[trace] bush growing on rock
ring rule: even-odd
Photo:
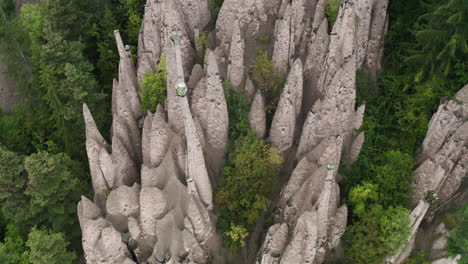
[[[223,82],[223,86],[228,109],[229,121],[229,140],[235,140],[243,136],[246,136],[252,132],[249,122],[248,118],[248,114],[250,109],[251,104],[249,100],[243,95],[241,91],[238,91],[232,88],[230,82],[226,80]]]
[[[201,31],[199,37],[196,41],[196,43],[198,47],[199,50],[197,50],[196,55],[196,60],[198,64],[203,65],[204,65],[204,61],[205,57],[206,49],[209,48],[208,35],[208,31]]]
[[[335,22],[338,15],[339,10],[340,6],[341,0],[326,0],[325,5],[325,12],[327,19],[331,22]]]
[[[227,165],[224,169],[225,178],[215,199],[219,212],[221,227],[230,229],[220,231],[228,234],[229,242],[232,249],[242,247],[242,239],[237,239],[240,233],[241,227],[247,229],[253,225],[263,211],[267,210],[270,204],[270,198],[271,192],[278,180],[280,167],[283,161],[279,151],[265,142],[252,135],[248,135],[242,137],[237,140],[232,151],[229,156]]]
[[[345,254],[356,263],[363,264],[380,264],[387,255],[395,253],[403,244],[408,238],[410,234],[410,224],[409,211],[402,207],[391,207],[385,210],[379,205],[373,205],[363,216],[360,221],[356,222],[349,227],[344,237],[345,245]]]
[[[267,51],[259,49],[257,55],[252,65],[251,72],[251,78],[252,80],[265,97],[266,106],[266,110],[268,118],[267,119],[271,121],[272,117],[274,113],[280,97],[283,88],[285,84],[285,79],[284,74],[279,72],[274,69],[274,62],[270,59]]]
[[[456,227],[449,233],[448,240],[448,249],[447,251],[449,256],[454,257],[458,254],[462,256],[458,263],[464,264],[468,263],[468,206],[465,205],[464,209],[460,211],[459,221]]]
[[[166,60],[164,55],[162,55],[156,72],[149,71],[145,74],[143,79],[141,83],[140,91],[141,107],[143,111],[148,111],[155,112],[157,108],[158,104],[164,105],[166,100],[167,86]]]

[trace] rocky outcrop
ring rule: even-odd
[[[224,156],[228,141],[228,117],[227,106],[222,85],[219,71],[215,55],[209,50],[206,61],[206,69],[207,73],[205,82],[200,82],[194,91],[192,103],[192,111],[201,128],[206,145],[204,151],[208,166],[213,173],[218,173],[222,167]]]
[[[297,59],[294,63],[294,65],[290,72],[285,86],[279,100],[278,106],[273,119],[270,134],[270,139],[274,146],[276,146],[281,151],[286,151],[292,146],[294,138],[294,133],[296,129],[296,121],[301,110],[303,91],[303,72],[301,60]]]
[[[266,130],[266,119],[265,100],[260,90],[259,89],[256,94],[251,106],[251,108],[248,116],[249,118],[249,122],[252,129],[255,133],[257,137],[262,138],[265,136]]]
[[[423,142],[419,159],[420,165],[416,171],[416,176],[413,181],[413,201],[415,202],[424,198],[425,191],[435,191],[442,202],[447,201],[456,192],[468,170],[466,164],[468,164],[468,95],[468,84],[455,95],[455,100],[449,100],[442,103],[430,121],[427,134]]]
[[[88,156],[95,195],[92,202],[83,196],[78,209],[86,258],[89,263],[206,263],[211,251],[220,246],[213,216],[213,188],[222,167],[228,142],[228,112],[221,79],[228,79],[235,88],[243,91],[252,102],[248,117],[251,128],[259,139],[269,135],[269,141],[280,150],[290,162],[284,173],[291,175],[282,189],[274,206],[274,223],[269,229],[260,250],[255,247],[246,259],[256,259],[258,263],[322,263],[327,253],[338,245],[347,223],[347,207],[339,204],[338,165],[355,163],[364,141],[364,133],[357,132],[362,123],[365,106],[355,107],[355,76],[357,70],[378,63],[385,23],[386,0],[343,1],[331,32],[324,11],[325,0],[298,0],[290,1],[270,0],[224,1],[216,25],[216,49],[206,51],[205,65],[194,65],[195,38],[208,22],[208,1],[162,1],[147,1],[139,43],[137,75],[129,55],[116,32],[120,57],[119,80],[114,82],[113,105],[112,145],[108,144],[100,134],[88,109],[84,106]],[[260,34],[272,35],[271,50],[276,69],[288,76],[270,127],[267,121],[265,98],[248,77],[249,68]],[[158,106],[156,113],[140,113],[138,87],[144,73],[155,68],[163,52],[166,56],[167,76],[167,100],[165,105]],[[185,96],[175,91],[176,86],[184,85],[187,80],[188,91]],[[420,219],[427,205],[415,214],[413,219]],[[373,39],[374,46],[366,45]]]
[[[244,76],[244,41],[242,37],[240,28],[237,22],[234,25],[234,30],[230,46],[229,58],[229,62],[227,72],[227,78],[231,83],[234,88],[239,88],[243,80]]]
[[[212,190],[205,160],[212,162],[217,157],[205,157],[198,131],[186,96],[178,96],[168,87],[168,99],[172,100],[178,115],[170,115],[162,105],[158,106],[156,113],[148,113],[144,117],[139,108],[138,85],[129,53],[125,49],[117,31],[116,37],[120,55],[119,81],[114,81],[113,106],[112,146],[108,144],[100,134],[86,105],[83,107],[86,126],[87,148],[93,185],[95,193],[93,202],[84,197],[78,206],[78,213],[83,234],[83,246],[87,263],[164,263],[170,261],[174,263],[205,263],[210,252],[218,245],[211,213],[213,207]],[[197,97],[205,103],[204,107],[193,111],[200,114],[199,122],[203,131],[206,150],[219,153],[222,158],[227,141],[227,110],[215,57],[209,56],[207,62],[207,74],[203,94]],[[167,54],[167,61],[175,63],[168,66],[168,80],[174,84],[185,81],[182,59],[183,44],[174,42],[173,47]],[[181,130],[175,130],[176,126],[171,126],[171,118],[181,118],[175,124],[181,125]],[[213,126],[213,121],[220,122]],[[141,131],[139,123],[143,123]]]
[[[148,0],[145,6],[145,10],[138,47],[138,55],[139,59],[138,66],[138,80],[141,80],[146,72],[151,69],[155,69],[159,61],[160,54],[170,52],[171,46],[167,45],[171,36],[179,35],[181,39],[181,45],[183,69],[186,74],[190,74],[194,61],[194,56],[195,52],[191,43],[195,40],[194,29],[202,30],[209,22],[208,0],[195,1],[191,0],[175,1],[158,1]]]
[[[291,30],[291,13],[292,11],[291,4],[288,4],[283,15],[277,21],[275,27],[275,41],[273,51],[272,59],[275,63],[275,69],[280,72],[286,74],[292,54],[290,54]]]
[[[280,197],[274,216],[277,224],[270,228],[258,256],[258,263],[322,263],[328,251],[337,246],[346,227],[347,209],[345,205],[339,207],[339,188],[336,182],[337,168],[341,161],[342,152],[348,149],[353,149],[352,155],[345,162],[355,161],[363,141],[363,134],[358,134],[354,131],[359,128],[362,123],[364,107],[354,110],[356,92],[355,87],[355,76],[357,69],[357,48],[355,40],[358,33],[355,27],[357,16],[356,6],[345,1],[341,6],[339,14],[333,30],[337,34],[331,35],[328,53],[323,65],[317,69],[319,76],[317,83],[319,89],[324,96],[316,101],[308,113],[302,131],[296,155],[299,161],[288,182],[280,193]],[[288,228],[287,235],[276,235],[280,226],[286,222]],[[271,135],[272,142],[281,148],[282,144],[275,143],[274,137],[275,119],[272,126]],[[279,243],[285,250],[279,251],[275,245]],[[286,104],[280,100],[278,111]],[[297,104],[293,109],[301,109],[301,105]],[[280,244],[275,237],[282,237]],[[281,140],[293,137],[282,136]],[[322,35],[324,27],[321,21],[318,26],[322,25]],[[322,3],[318,2],[317,11]],[[288,103],[295,101],[289,98]],[[295,64],[290,72],[294,72]]]
[[[430,210],[432,214],[436,208],[431,208],[431,199],[428,199],[428,195],[438,199],[439,203],[443,203],[454,196],[461,184],[462,179],[467,176],[468,152],[468,84],[455,95],[455,99],[442,102],[437,111],[432,118],[419,155],[419,166],[416,170],[413,182],[413,206],[415,206],[411,214],[411,226],[412,230],[411,235],[406,244],[397,254],[387,258],[386,263],[402,263],[410,254],[414,246],[417,232],[423,219],[428,217]]]

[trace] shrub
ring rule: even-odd
[[[217,19],[224,0],[213,0],[209,6],[209,9],[211,13],[211,21],[209,27],[212,29],[214,29],[216,24]]]
[[[5,264],[29,264],[29,256],[26,250],[26,244],[21,234],[19,228],[11,224],[7,226],[5,238],[3,243],[0,242],[0,263]]]
[[[411,231],[410,226],[410,221],[409,212],[407,209],[400,206],[401,207],[390,207],[386,210],[384,212],[380,220],[380,228],[381,232],[380,239],[387,249],[387,254],[392,254],[397,252],[402,245],[406,243]]]
[[[331,22],[335,22],[338,15],[341,1],[339,0],[326,0],[325,5],[325,12],[327,19]]]
[[[278,150],[253,135],[248,135],[240,138],[236,141],[233,149],[229,156],[227,165],[224,169],[225,178],[219,191],[214,198],[219,212],[221,227],[228,228],[238,234],[239,229],[233,230],[233,225],[248,228],[253,225],[260,215],[261,212],[267,210],[270,204],[270,199],[271,192],[278,180],[280,167],[283,161],[281,156]],[[235,241],[228,237],[231,243],[240,243],[240,241]],[[224,233],[229,230],[220,230]]]
[[[258,50],[257,56],[253,62],[251,72],[251,76],[253,81],[256,85],[262,92],[265,97],[266,105],[266,111],[269,118],[267,118],[271,120],[279,100],[279,98],[285,83],[284,74],[277,72],[274,68],[274,62],[270,59],[266,50]]]
[[[394,253],[406,242],[410,233],[410,222],[408,210],[402,207],[391,207],[385,211],[380,205],[374,205],[369,209],[361,219],[350,226],[347,231],[344,237],[345,245],[345,255],[360,264],[380,264],[387,255]]]
[[[205,57],[206,49],[209,48],[208,37],[208,31],[201,31],[199,37],[196,41],[197,45],[198,45],[200,50],[197,51],[196,56],[196,62],[201,65],[203,66]]]
[[[421,251],[419,252],[410,258],[405,261],[404,264],[430,264],[430,262],[426,260],[427,256],[428,255],[424,252]]]
[[[381,206],[373,206],[360,221],[355,222],[347,228],[347,230],[344,236],[345,248],[345,255],[353,261],[353,263],[364,264],[380,264],[386,253],[384,247],[381,246],[380,234],[380,215],[382,214],[383,210]]]
[[[149,71],[145,74],[143,79],[141,83],[140,91],[141,107],[143,111],[148,111],[155,112],[157,108],[158,104],[164,105],[166,100],[167,87],[167,81],[166,62],[165,55],[162,55],[156,72]]]
[[[261,43],[266,44],[268,44],[270,41],[270,36],[267,34],[260,34],[259,38],[258,39]]]
[[[369,204],[374,202],[378,200],[378,193],[377,191],[378,187],[374,184],[366,182],[366,183],[359,185],[355,187],[351,190],[349,199],[353,206],[353,212],[356,216],[361,217],[364,215],[369,208]]]
[[[454,228],[456,226],[457,222],[456,216],[455,215],[450,213],[446,213],[443,217],[442,220],[447,228],[450,230]]]
[[[230,247],[231,251],[236,252],[241,248],[245,246],[245,240],[248,236],[248,232],[246,228],[245,228],[241,225],[238,226],[234,224],[231,224],[230,230],[224,233],[229,237],[230,241]]]
[[[460,220],[456,227],[449,233],[448,240],[448,248],[447,252],[449,256],[454,257],[458,254],[462,256],[458,263],[463,264],[468,263],[468,206],[465,206],[463,210],[460,213]]]
[[[386,207],[393,205],[396,206],[400,205],[403,206],[407,206],[411,199],[411,181],[414,175],[413,168],[415,163],[413,157],[405,153],[398,151],[390,151],[385,153],[383,160],[383,165],[377,167],[375,171],[376,173],[376,182],[379,187],[379,202]]]
[[[242,91],[238,91],[232,88],[230,83],[227,79],[223,84],[228,109],[229,119],[229,140],[235,140],[243,136],[249,135],[252,131],[249,123],[248,116],[250,109],[251,104],[249,100],[243,95]]]

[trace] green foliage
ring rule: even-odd
[[[457,224],[457,219],[455,215],[451,213],[447,213],[443,215],[442,220],[447,228],[450,230],[454,228]]]
[[[373,264],[381,263],[385,256],[396,252],[408,238],[410,234],[410,226],[409,211],[402,207],[391,207],[386,210],[379,205],[373,205],[363,216],[361,220],[356,222],[348,228],[344,237],[345,243],[345,255],[356,263],[363,264]]]
[[[42,95],[45,102],[50,112],[51,125],[55,128],[56,142],[63,145],[65,150],[71,153],[78,146],[83,146],[84,135],[76,128],[80,127],[83,128],[84,124],[82,118],[82,103],[87,102],[92,108],[100,103],[105,96],[98,92],[98,88],[97,83],[92,74],[93,66],[83,57],[82,53],[84,46],[80,42],[64,40],[62,36],[56,33],[50,32],[46,29],[46,36],[47,44],[43,45],[41,49],[40,69],[38,78],[40,87],[37,89]],[[101,116],[96,116],[97,120],[101,120]]]
[[[70,252],[66,251],[69,244],[65,239],[64,233],[54,233],[47,231],[33,228],[28,237],[27,245],[30,250],[29,256],[31,264],[71,264],[76,258],[75,253]]]
[[[26,231],[31,225],[38,224],[45,225],[56,231],[65,231],[69,234],[70,238],[77,238],[79,234],[79,228],[77,224],[76,207],[72,205],[77,203],[83,190],[83,186],[78,179],[82,169],[77,162],[73,161],[63,153],[56,154],[52,154],[45,152],[39,152],[26,158],[0,147],[0,168],[3,173],[0,179],[0,193],[1,211],[4,219],[10,223],[14,224]]]
[[[345,246],[345,255],[356,263],[361,264],[380,264],[386,253],[385,248],[381,246],[380,234],[380,216],[382,213],[382,209],[379,205],[371,208],[361,221],[356,222],[347,228],[347,231],[344,236]]]
[[[456,227],[449,233],[448,238],[448,249],[447,251],[449,256],[454,257],[458,254],[462,256],[458,263],[461,264],[468,264],[468,206],[465,205],[464,209],[460,211],[459,219],[460,219]]]
[[[29,254],[26,248],[26,244],[19,230],[16,226],[12,225],[8,225],[6,231],[6,235],[3,243],[0,243],[0,263],[5,264],[29,264]]]
[[[341,1],[339,0],[326,0],[325,3],[325,14],[329,22],[335,22],[338,15]]]
[[[411,181],[414,175],[413,171],[414,161],[410,155],[397,151],[390,151],[384,154],[383,161],[384,165],[376,167],[375,171],[376,173],[376,182],[379,187],[379,200],[385,207],[402,205],[405,206],[409,205],[411,198]]]
[[[221,219],[222,226],[232,228],[233,225],[248,228],[253,225],[263,211],[267,210],[270,203],[269,198],[273,189],[279,178],[279,170],[283,160],[278,150],[252,135],[239,138],[236,142],[232,151],[229,156],[227,164],[224,170],[225,178],[218,193],[216,194],[215,201],[221,217],[229,217],[229,219]],[[220,229],[224,233],[229,230]],[[235,244],[240,241],[230,241]],[[228,211],[228,213],[223,213],[223,211]],[[238,230],[234,233],[239,233]]]
[[[60,231],[66,231],[70,234],[79,234],[76,225],[76,208],[69,204],[75,204],[79,201],[82,190],[77,176],[80,174],[81,169],[78,163],[72,160],[63,153],[53,155],[46,152],[39,152],[26,158],[24,165],[28,175],[28,187],[25,193],[31,197],[31,209],[32,213],[36,213],[49,223],[53,230]]]
[[[120,4],[119,8],[121,13],[126,15],[127,19],[128,19],[126,25],[124,32],[126,37],[131,45],[135,45],[138,43],[138,39],[141,26],[144,8],[145,1],[137,0],[120,0]]]
[[[460,22],[449,22],[451,15],[456,21],[461,13],[466,12],[466,5],[462,9],[458,0],[430,1],[428,5],[418,1],[390,0],[389,11],[391,20],[385,42],[384,73],[379,76],[376,89],[372,89],[373,84],[364,73],[357,73],[358,103],[366,102],[366,114],[361,128],[366,134],[366,139],[357,162],[350,168],[342,168],[343,179],[340,183],[342,194],[351,209],[351,225],[346,234],[347,240],[345,251],[358,263],[378,263],[387,255],[396,250],[407,231],[405,213],[400,207],[408,206],[411,196],[411,181],[415,165],[414,154],[426,134],[428,122],[439,104],[439,100],[444,97],[449,98],[467,82],[466,65],[466,52],[461,52],[460,39],[452,40],[454,35],[461,32]],[[432,30],[440,30],[445,32],[428,40]],[[423,55],[424,60],[417,61],[415,55]],[[380,213],[368,212],[370,207],[374,211],[381,207]],[[364,229],[379,229],[376,233]],[[450,71],[446,72],[444,67],[450,67]],[[391,215],[398,218],[392,220]],[[454,5],[460,9],[455,10]]]
[[[165,105],[167,89],[167,81],[166,62],[165,55],[162,55],[159,63],[157,72],[148,71],[144,76],[141,85],[140,91],[141,107],[143,111],[148,111],[155,112],[157,108],[158,104]]]
[[[15,10],[15,0],[0,0],[0,10],[1,8],[7,17],[8,17],[12,16]]]
[[[4,219],[11,224],[17,225],[23,228],[28,224],[32,216],[29,210],[29,198],[24,193],[28,181],[27,174],[24,168],[24,157],[8,150],[0,146],[0,169],[1,173],[0,182],[0,203],[1,213]]]
[[[196,41],[198,52],[197,50],[196,57],[197,64],[204,65],[204,61],[205,57],[206,49],[209,48],[208,35],[208,31],[201,31],[199,37]]]
[[[104,10],[99,23],[94,26],[94,31],[91,35],[96,39],[97,51],[97,56],[96,69],[99,83],[107,94],[111,94],[112,90],[112,80],[117,78],[117,74],[119,58],[114,34],[114,30],[119,27],[110,7],[106,6],[102,9]]]
[[[27,184],[27,180],[26,176],[24,172],[24,164],[23,166],[24,157],[8,150],[0,146],[0,170],[2,173],[0,179],[0,199],[8,199],[13,193],[17,193],[23,190]]]
[[[214,0],[210,2],[209,9],[211,13],[211,17],[210,28],[213,29],[215,28],[216,22],[220,11],[223,4],[224,0]]]
[[[229,237],[230,241],[230,247],[231,251],[236,252],[238,252],[240,248],[244,247],[245,245],[245,240],[248,236],[249,234],[246,228],[245,228],[241,225],[237,226],[237,225],[231,223],[231,226],[229,231],[225,232],[226,236]]]
[[[427,254],[426,253],[421,251],[422,252],[419,252],[405,261],[404,264],[430,264],[430,262],[426,260],[427,256]]]
[[[260,34],[259,38],[258,39],[261,43],[266,44],[268,44],[270,41],[270,36],[267,34]]]
[[[380,226],[381,234],[380,239],[384,245],[386,245],[389,254],[396,253],[401,246],[406,242],[411,232],[410,223],[409,212],[406,208],[400,207],[389,207],[382,216],[380,220]]]
[[[266,106],[266,110],[268,118],[266,119],[271,120],[274,113],[277,105],[283,88],[285,84],[284,74],[277,72],[274,68],[274,62],[270,59],[266,50],[258,50],[257,56],[253,62],[251,70],[251,76],[252,80],[265,97]]]
[[[356,72],[356,83],[357,97],[356,99],[357,105],[365,104],[367,100],[369,100],[375,92],[374,85],[375,87],[375,83],[371,80],[369,75],[364,71],[360,70]]]
[[[238,91],[233,89],[229,81],[223,81],[223,86],[228,109],[229,119],[229,140],[235,140],[243,136],[246,136],[252,133],[248,118],[248,112],[249,114],[251,104],[249,100],[243,95],[242,91]]]
[[[468,13],[468,6],[464,0],[446,0],[444,1],[434,1],[428,5],[428,12],[419,17],[419,23],[423,25],[416,31],[415,36],[417,43],[417,50],[411,51],[412,55],[407,58],[406,62],[412,63],[418,69],[414,79],[418,82],[423,80],[434,74],[442,73],[445,76],[455,77],[455,79],[460,80],[460,74],[466,77],[466,63],[468,51],[468,31],[466,28]],[[457,72],[457,68],[463,70],[464,72]]]
[[[351,203],[355,207],[353,211],[355,215],[359,217],[363,217],[368,209],[370,205],[378,200],[378,189],[377,185],[368,182],[364,182],[364,183],[355,187],[351,190],[349,199]]]

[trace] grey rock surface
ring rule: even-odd
[[[223,165],[224,153],[226,149],[228,141],[228,124],[229,124],[227,108],[224,92],[216,59],[216,57],[213,52],[207,51],[206,67],[207,71],[205,86],[201,85],[195,89],[192,104],[192,111],[194,116],[198,121],[200,125],[206,145],[204,151],[208,167],[213,172],[218,173]]]
[[[281,151],[285,151],[291,147],[293,143],[296,126],[296,120],[301,110],[302,99],[303,95],[303,70],[301,60],[296,59],[287,79],[286,84],[279,100],[278,106],[273,119],[270,134],[270,139],[273,145],[277,147]]]
[[[78,213],[83,234],[83,246],[87,263],[159,263],[184,259],[193,263],[205,263],[210,251],[216,249],[217,241],[211,214],[212,206],[212,190],[198,133],[189,105],[187,97],[182,97],[172,94],[172,102],[177,105],[178,116],[171,115],[159,104],[156,113],[148,113],[144,118],[142,130],[138,124],[143,117],[139,109],[139,97],[134,98],[138,85],[132,66],[128,61],[129,55],[123,48],[119,35],[116,33],[121,58],[119,76],[119,82],[114,80],[113,107],[112,145],[108,144],[100,134],[86,105],[83,108],[86,127],[87,149],[95,194],[94,203],[83,196],[78,206]],[[227,112],[223,91],[217,70],[216,58],[209,57],[207,71],[206,93],[200,99],[211,103],[209,110],[219,124],[216,128],[205,118],[201,123],[208,132],[205,146],[211,150],[223,148],[228,141],[223,136],[227,137]],[[182,56],[183,45],[175,45],[172,51],[167,53],[168,61],[176,64],[168,67],[168,76],[172,77],[173,83],[184,79]],[[181,118],[182,129],[178,132],[171,127],[171,118]],[[223,121],[226,127],[219,132]]]
[[[230,46],[229,59],[227,78],[231,83],[234,88],[239,88],[242,83],[244,76],[244,40],[242,37],[240,28],[238,23],[234,23],[234,30]]]
[[[266,130],[266,119],[265,100],[260,90],[258,90],[252,103],[251,108],[248,115],[250,125],[252,129],[255,133],[257,137],[262,138],[265,136]]]

